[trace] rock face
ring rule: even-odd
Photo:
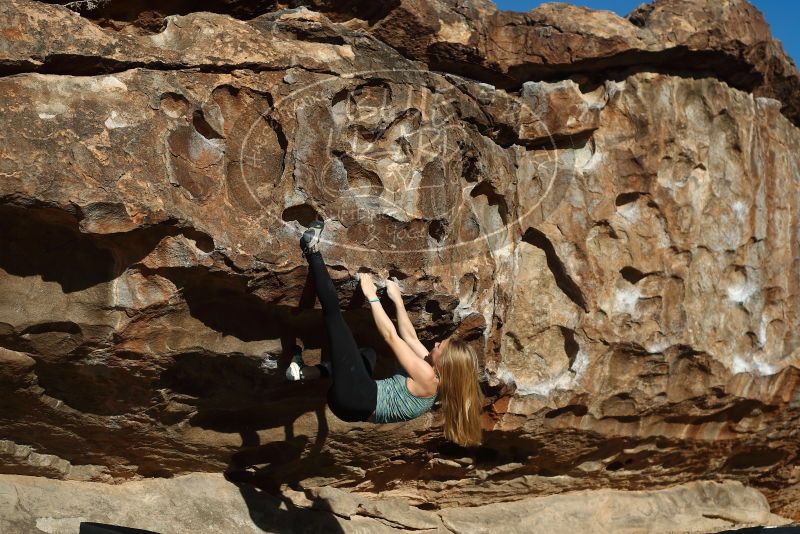
[[[425,510],[489,504],[599,487],[645,491],[700,480],[735,480],[762,491],[775,513],[800,520],[797,434],[800,397],[799,129],[797,72],[754,8],[744,1],[665,0],[642,6],[626,18],[554,3],[523,14],[501,12],[483,1],[310,2],[304,7],[230,1],[216,13],[192,12],[187,3],[71,3],[83,16],[61,6],[24,0],[0,4],[0,95],[0,302],[0,469],[3,473],[111,483],[205,471],[255,469],[254,481],[271,492],[330,487],[400,498]],[[321,215],[328,220],[323,251],[355,336],[382,354],[376,374],[386,376],[394,365],[353,282],[358,269],[398,277],[420,337],[426,344],[456,333],[480,349],[485,398],[483,447],[461,450],[443,440],[438,409],[406,425],[346,424],[325,410],[326,383],[288,384],[282,375],[296,337],[307,347],[309,363],[319,357],[326,338],[297,242],[305,224]]]

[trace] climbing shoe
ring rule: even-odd
[[[293,349],[293,355],[292,360],[286,371],[286,376],[288,380],[294,381],[298,381],[302,379],[302,369],[305,365],[302,358],[302,349],[299,345],[295,345]]]
[[[319,251],[319,245],[321,233],[324,227],[324,222],[320,220],[316,220],[311,222],[307,230],[303,234],[300,240],[300,246],[303,254],[308,255]]]

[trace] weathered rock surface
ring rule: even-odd
[[[0,4],[0,95],[0,324],[0,470],[4,473],[102,482],[254,467],[257,484],[268,490],[347,488],[359,498],[377,492],[431,509],[488,504],[591,488],[656,489],[698,480],[737,480],[764,493],[776,514],[800,519],[798,448],[800,377],[798,223],[800,132],[794,122],[796,71],[771,39],[758,13],[746,2],[658,1],[625,18],[554,4],[522,15],[497,12],[485,2],[458,3],[463,27],[450,15],[456,3],[387,3],[384,14],[359,3],[311,5],[335,18],[302,8],[242,14],[198,13],[170,17],[152,32],[105,26],[58,5],[13,0]],[[297,244],[303,225],[318,215],[328,219],[323,250],[357,339],[383,354],[376,375],[389,374],[393,361],[374,331],[352,277],[360,268],[398,277],[424,343],[458,332],[479,348],[486,396],[484,446],[460,450],[443,441],[438,410],[404,425],[345,424],[325,410],[326,383],[290,384],[282,376],[296,337],[319,359],[325,336]],[[401,27],[425,11],[438,29],[400,47]],[[474,48],[467,71],[449,44],[461,40]],[[674,57],[697,59],[698,69],[675,69]],[[735,20],[748,22],[735,33],[719,30]],[[535,41],[525,33],[567,36]]]
[[[222,532],[254,532],[331,533],[371,532],[466,533],[496,532],[498,528],[510,533],[540,531],[567,533],[578,531],[667,533],[674,532],[718,532],[723,528],[786,524],[787,520],[770,513],[767,501],[759,492],[735,482],[693,482],[666,490],[631,492],[608,490],[583,491],[468,508],[451,508],[439,512],[420,510],[399,499],[376,499],[354,496],[345,491],[329,488],[307,493],[289,492],[282,499],[244,484],[234,485],[218,474],[196,473],[170,479],[160,478],[129,482],[114,486],[99,483],[49,480],[38,477],[11,475],[0,478],[0,527],[3,532],[45,532],[51,534],[73,534],[86,521],[178,534]]]
[[[105,26],[126,32],[159,32],[163,27],[163,16],[200,11],[222,12],[245,20],[279,8],[305,6],[355,28],[363,28],[411,59],[422,61],[433,69],[456,73],[506,89],[519,89],[525,81],[562,79],[572,76],[588,85],[610,79],[622,79],[637,71],[665,72],[685,76],[711,76],[727,82],[730,86],[781,101],[783,113],[796,124],[800,123],[800,80],[794,61],[772,37],[764,16],[747,0],[659,0],[641,5],[623,18],[609,11],[594,10],[561,2],[546,3],[525,13],[498,10],[492,0],[399,0],[375,2],[371,0],[261,0],[254,2],[228,0],[221,2],[98,0],[62,3]]]
[[[498,10],[491,0],[402,0],[376,3],[381,7],[368,9],[366,1],[299,0],[291,3],[304,5],[329,13],[335,19],[361,25],[408,57],[422,61],[434,69],[457,73],[507,89],[517,89],[526,81],[534,79],[561,79],[574,75],[585,83],[624,78],[634,72],[641,71],[672,73],[683,76],[712,76],[742,90],[781,100],[783,112],[797,125],[800,120],[800,80],[794,63],[777,41],[773,40],[763,15],[747,0],[724,0],[717,2],[690,0],[659,0],[642,5],[623,18],[609,11],[600,11],[558,2],[546,3],[525,13]]]

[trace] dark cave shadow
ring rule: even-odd
[[[279,338],[284,331],[291,307],[267,303],[251,292],[247,285],[247,278],[233,276],[229,273],[211,272],[202,266],[191,268],[162,268],[154,271],[175,283],[181,290],[190,315],[208,327],[226,336],[232,335],[243,341],[253,341]],[[142,269],[148,274],[153,271]]]
[[[210,252],[214,247],[213,239],[205,233],[189,228],[177,226],[178,220],[165,221],[155,225],[123,232],[103,234],[82,232],[79,226],[78,216],[62,209],[46,206],[21,207],[14,205],[0,205],[0,268],[15,276],[25,277],[39,275],[45,281],[56,281],[65,293],[84,290],[117,278],[133,264],[147,256],[164,237],[181,235],[194,241],[201,251]],[[113,212],[116,206],[110,205],[105,208]]]

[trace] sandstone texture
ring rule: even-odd
[[[10,475],[0,478],[0,527],[5,532],[45,532],[51,534],[74,534],[82,523],[101,523],[175,534],[188,534],[212,532],[373,533],[403,532],[461,534],[497,532],[497,528],[509,533],[548,532],[559,534],[579,531],[636,533],[717,532],[731,526],[767,525],[774,526],[786,524],[785,519],[770,513],[768,503],[762,494],[737,482],[692,482],[661,491],[590,490],[466,508],[457,507],[436,511],[419,510],[400,499],[385,499],[354,496],[343,490],[328,487],[306,493],[290,491],[279,497],[243,484],[231,484],[218,474],[194,473],[169,479],[159,478],[128,482],[114,486],[93,482],[59,481],[30,476]]]
[[[516,501],[600,489],[650,491],[684,485],[700,528],[767,521],[767,516],[711,514],[704,506],[734,507],[702,488],[716,488],[746,509],[800,520],[800,332],[800,205],[800,142],[797,71],[755,8],[744,0],[661,0],[641,6],[627,16],[550,3],[524,14],[498,11],[489,1],[399,0],[395,2],[226,2],[216,3],[107,1],[58,3],[12,0],[0,3],[0,314],[0,488],[14,488],[25,475],[83,484],[162,484],[164,493],[183,489],[143,479],[222,471],[274,495],[315,495],[324,489],[343,492],[343,499],[393,498],[449,527],[517,513]],[[360,270],[397,277],[421,339],[428,345],[453,333],[468,338],[480,352],[484,406],[484,444],[464,450],[443,440],[439,409],[404,425],[345,424],[325,409],[326,382],[287,383],[283,374],[296,338],[306,347],[308,364],[326,357],[324,329],[297,243],[305,224],[319,216],[327,219],[323,251],[355,337],[381,354],[375,377],[390,375],[395,363],[376,333],[353,276]],[[619,507],[636,517],[635,497],[618,496]],[[624,518],[608,517],[607,529],[624,529]]]

